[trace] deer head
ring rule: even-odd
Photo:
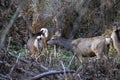
[[[57,45],[62,48],[64,48],[68,50],[71,50],[72,46],[71,45],[71,41],[73,40],[66,39],[61,37],[61,30],[57,30],[59,31],[55,32],[55,36],[54,34],[51,39],[46,43],[49,45]]]
[[[46,28],[41,28],[40,32],[42,32],[42,36],[40,37],[44,37],[47,38],[48,36],[48,29]]]

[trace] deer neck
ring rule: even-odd
[[[116,32],[113,32],[111,36],[111,37],[113,41],[113,43],[120,42],[118,38],[119,35],[116,34]]]
[[[61,47],[63,47],[68,50],[71,50],[72,49],[72,45],[71,44],[72,40],[61,38],[59,38],[58,42],[57,40],[57,45]]]

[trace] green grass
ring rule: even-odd
[[[66,68],[67,68],[74,54],[70,51],[67,51],[63,49],[58,49],[55,55],[55,51],[53,47],[49,47],[49,49],[48,47],[49,53],[48,52],[47,54],[45,50],[43,54],[44,54],[44,55],[40,57],[40,63],[41,63],[50,68],[58,68],[58,69],[62,68],[61,62],[61,60]],[[90,58],[88,57],[89,58],[84,58],[85,61],[82,62],[85,62],[81,64],[79,60],[75,57],[70,66],[70,69],[72,69],[76,70],[79,66],[84,64],[88,62],[86,60]],[[24,49],[18,50],[15,49],[11,50],[12,53],[16,55],[18,55],[20,52],[20,56],[23,57],[27,55],[26,51]],[[110,55],[108,56],[115,57],[118,64],[119,62],[120,64],[120,59],[118,58],[116,58],[117,53],[115,49],[110,49],[108,54]]]
[[[108,55],[116,57],[115,56],[117,55],[117,51],[113,48],[110,48],[109,51]]]
[[[56,54],[57,54],[57,56],[53,56],[55,55],[54,53],[54,51],[55,53],[54,48],[50,47],[50,49],[49,47],[50,53],[52,57],[53,61],[55,61],[55,63],[53,65],[57,64],[57,66],[61,66],[60,63],[61,60],[63,62],[65,67],[68,67],[69,63],[72,58],[74,54],[70,51],[67,51],[63,49],[59,49],[59,52],[58,50]],[[80,63],[76,57],[75,57],[73,61],[72,62],[71,66],[70,67],[71,69],[75,69],[78,68],[79,64],[80,66]]]

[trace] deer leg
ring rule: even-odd
[[[117,56],[120,57],[120,50],[117,50]]]
[[[101,53],[96,52],[95,55],[98,57],[95,59],[100,59],[101,57],[100,53],[101,55]]]
[[[83,61],[83,58],[81,54],[76,53],[76,56],[82,64]]]
[[[43,41],[44,45],[44,49],[47,49],[47,39],[45,37]]]
[[[82,64],[83,61],[83,57],[81,56],[79,56],[79,59]]]

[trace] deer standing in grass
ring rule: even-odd
[[[42,51],[43,50],[47,47],[46,42],[48,35],[48,30],[45,28],[41,28],[40,32],[39,32],[35,34],[33,34],[33,36],[29,39],[27,43],[27,47],[30,53],[32,53],[37,59]]]
[[[116,50],[118,54],[119,57],[120,55],[120,28],[118,28],[115,26],[114,28],[113,26],[113,31],[111,35],[112,41],[113,41],[113,45]]]
[[[107,44],[108,46],[110,43],[110,38],[106,38],[102,36],[100,36],[89,38],[80,38],[72,40],[62,38],[62,36],[61,38],[59,34],[59,36],[55,34],[51,39],[52,40],[50,40],[46,43],[49,45],[57,45],[61,47],[63,47],[68,50],[70,50],[74,52],[75,55],[76,53],[76,57],[80,60],[81,63],[83,59],[81,58],[86,57],[90,56],[89,57],[97,56],[98,60],[99,59],[105,54],[103,53],[107,54],[108,50]]]

